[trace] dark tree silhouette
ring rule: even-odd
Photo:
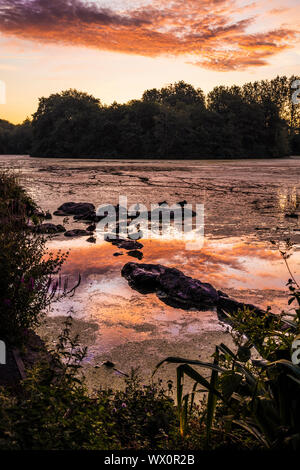
[[[225,87],[221,86],[215,87],[206,97],[201,89],[180,81],[162,88],[145,91],[141,100],[133,100],[125,104],[114,103],[109,106],[102,105],[99,99],[85,93],[72,89],[40,99],[38,108],[31,121],[27,119],[23,124],[15,126],[4,120],[0,121],[0,152],[4,154],[15,153],[29,153],[33,156],[50,157],[150,158],[175,158],[179,159],[196,158],[222,158],[277,157],[300,153],[300,106],[292,103],[292,82],[300,77],[293,76],[289,78],[279,76],[271,80],[262,80],[240,86]]]

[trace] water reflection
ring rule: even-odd
[[[123,256],[113,257],[117,247],[103,241],[91,246],[86,244],[85,239],[68,241],[57,240],[51,242],[51,251],[71,248],[69,258],[64,267],[63,273],[74,279],[80,273],[82,277],[82,283],[75,295],[70,301],[66,300],[54,306],[52,315],[65,315],[71,307],[75,317],[97,322],[100,328],[98,340],[95,346],[95,351],[106,350],[114,346],[132,341],[140,341],[152,338],[170,337],[174,338],[202,331],[221,329],[215,312],[205,312],[185,311],[164,305],[154,294],[145,296],[132,290],[121,276],[120,272],[124,264],[129,261],[136,261],[123,250]],[[206,240],[201,251],[185,251],[184,242],[176,240],[141,240],[144,245],[143,252],[144,256],[143,263],[158,263],[179,268],[187,275],[212,284],[217,288],[224,290],[239,300],[257,303],[261,306],[276,305],[275,310],[279,311],[287,304],[284,294],[286,281],[288,277],[284,264],[277,250],[262,243],[253,243],[249,240],[232,239]],[[291,267],[293,271],[299,270],[300,260],[300,253],[296,252],[291,260]]]
[[[154,240],[143,241],[144,262],[159,263],[179,268],[186,274],[211,283],[240,301],[249,302],[265,307],[269,304],[277,307],[277,311],[286,306],[285,285],[288,275],[278,253],[270,248],[267,241],[278,230],[276,239],[289,237],[292,229],[300,242],[296,219],[286,219],[283,215],[300,207],[300,159],[223,160],[161,161],[37,159],[33,159],[23,156],[0,156],[1,168],[14,168],[19,174],[22,183],[39,205],[52,213],[63,203],[69,201],[84,201],[93,203],[97,207],[100,203],[117,204],[120,193],[127,195],[130,205],[138,201],[148,206],[164,199],[170,203],[185,200],[192,204],[205,203],[205,233],[219,240],[206,240],[201,251],[186,251],[183,242],[178,241],[173,233],[166,241]],[[68,309],[73,308],[74,316],[96,321],[100,329],[93,351],[105,350],[122,343],[159,338],[156,342],[160,354],[152,356],[155,341],[128,345],[127,356],[124,347],[115,358],[124,358],[125,368],[140,356],[154,357],[149,374],[157,361],[170,354],[197,357],[201,348],[198,339],[205,346],[211,336],[218,342],[216,329],[221,328],[214,312],[187,312],[166,306],[153,295],[143,296],[131,290],[120,274],[122,266],[128,261],[137,261],[125,254],[114,258],[113,253],[120,250],[106,242],[89,245],[85,239],[69,240],[63,236],[50,243],[53,250],[71,248],[71,254],[64,268],[65,274],[75,278],[79,272],[83,275],[82,284],[70,302],[61,302],[54,306],[53,315],[67,315]],[[290,261],[292,271],[299,271],[299,252],[295,252]],[[66,228],[83,228],[82,224],[74,223],[71,219]],[[256,237],[264,243],[257,243],[242,236]],[[53,224],[63,223],[60,217],[53,217]],[[208,330],[213,330],[211,335],[205,335]]]
[[[278,251],[270,245],[270,248],[263,242],[252,243],[248,240],[242,240],[234,238],[219,240],[205,240],[202,250],[185,250],[185,242],[178,240],[140,240],[144,246],[142,250],[144,255],[143,262],[163,264],[181,269],[185,274],[213,284],[217,287],[261,289],[274,288],[283,288],[287,277],[286,269]],[[132,257],[128,256],[126,250],[121,250],[107,242],[101,241],[95,245],[87,245],[84,239],[62,241],[51,241],[51,251],[70,249],[70,255],[62,270],[66,275],[75,276],[80,273],[83,279],[87,279],[94,275],[112,278],[119,278],[122,266],[129,261],[135,261]],[[291,261],[291,265],[299,266],[299,252],[296,252]],[[123,254],[117,257],[113,256],[116,252]]]

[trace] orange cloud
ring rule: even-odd
[[[271,10],[270,9],[270,14],[274,14],[275,15],[284,13],[289,11],[289,8],[275,8]]]
[[[45,43],[58,43],[96,48],[100,50],[113,51],[152,57],[164,55],[177,56],[196,56],[194,65],[217,70],[241,70],[249,67],[266,65],[270,57],[292,46],[297,34],[295,30],[281,27],[272,31],[249,34],[246,28],[255,23],[256,17],[235,18],[249,14],[249,6],[239,6],[236,0],[188,0],[184,2],[177,0],[162,0],[128,10],[119,11],[102,7],[96,3],[86,3],[82,0],[2,0],[0,8],[0,32],[4,35]]]

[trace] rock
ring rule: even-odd
[[[107,361],[102,362],[102,365],[107,367],[111,368],[115,367],[115,364],[112,362],[107,360]]]
[[[41,219],[44,219],[45,217],[45,213],[43,211],[35,210],[34,209],[33,215]]]
[[[116,238],[112,235],[106,237],[106,241],[111,243],[121,249],[130,250],[138,250],[144,247],[143,246],[140,242],[139,242],[135,240]]]
[[[54,211],[53,214],[53,215],[57,216],[61,216],[65,217],[69,215],[68,214],[60,210],[56,210],[58,211]]]
[[[115,244],[119,247],[117,248],[119,248],[127,250],[137,250],[143,248],[143,246],[141,243],[134,240],[120,240],[116,243],[112,243]]]
[[[82,214],[76,215],[73,216],[74,220],[81,220],[91,222],[98,222],[103,217],[100,217],[96,216],[96,213],[93,209]]]
[[[78,229],[75,229],[67,231],[64,234],[64,236],[68,237],[72,237],[85,236],[89,235],[89,232],[85,231],[87,230]]]
[[[96,226],[97,225],[93,224],[89,226],[88,226],[86,230],[90,232],[92,232],[96,230]]]
[[[116,257],[124,255],[122,254],[124,253],[117,252],[116,252],[112,255]]]
[[[93,204],[89,203],[85,203],[79,202],[81,203],[70,202],[69,202],[62,204],[58,209],[58,211],[62,211],[65,215],[82,215],[88,213],[92,211],[94,212],[95,211],[95,207]]]
[[[47,220],[51,220],[52,218],[52,216],[50,212],[48,210],[45,214],[45,219]]]
[[[143,253],[141,251],[137,250],[130,250],[132,251],[128,251],[127,254],[129,256],[136,258],[140,260],[143,258]]]
[[[219,299],[219,294],[210,284],[202,282],[184,275],[182,272],[175,268],[166,267],[162,265],[146,264],[142,264],[130,262],[125,265],[122,270],[122,276],[126,278],[130,286],[143,294],[155,292],[157,296],[167,304],[174,306],[188,309],[195,308],[202,310],[215,307]]]
[[[149,220],[152,218],[157,217],[165,211],[166,214],[168,214],[170,210],[167,201],[162,201],[157,203],[158,207],[151,211],[143,212],[139,212],[140,215],[142,215]],[[187,203],[187,201],[182,201],[177,203],[178,207],[175,211],[175,215],[179,218],[181,218],[183,213],[184,207]],[[198,214],[194,211],[189,209],[185,209],[184,213],[186,217],[194,217]],[[127,215],[127,220],[130,221],[136,218],[138,215]],[[120,210],[120,206],[118,204],[115,208],[117,216],[118,216]],[[174,221],[174,211],[170,211],[170,219]],[[135,210],[139,211],[139,205],[137,205]],[[124,210],[125,212],[125,208],[121,208]]]
[[[86,241],[90,243],[96,243],[96,238],[94,236],[90,236],[92,237],[89,237]]]
[[[264,311],[255,306],[238,302],[221,291],[217,291],[211,284],[202,282],[187,276],[179,270],[175,268],[171,268],[161,265],[147,264],[128,262],[122,269],[121,274],[128,282],[132,288],[143,294],[156,293],[157,297],[165,303],[176,308],[200,310],[206,310],[216,308],[219,313],[226,317],[226,314],[234,314],[240,309],[248,308],[253,311],[258,315],[266,315]]]
[[[34,227],[34,231],[35,231],[38,233],[50,234],[55,233],[61,233],[66,231],[66,230],[61,224],[57,225],[49,223],[44,223]]]

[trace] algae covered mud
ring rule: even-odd
[[[32,159],[26,156],[0,156],[1,168],[13,168],[19,173],[22,184],[42,208],[53,213],[62,204],[68,201],[93,203],[96,207],[102,204],[118,204],[119,194],[127,196],[129,205],[139,203],[148,206],[163,200],[171,204],[184,200],[194,205],[204,203],[205,217],[205,241],[201,250],[186,250],[184,242],[171,233],[162,239],[142,240],[143,263],[159,264],[180,269],[184,274],[211,284],[241,302],[250,303],[266,308],[269,304],[276,313],[287,306],[285,285],[289,275],[279,252],[270,240],[280,241],[290,238],[294,244],[294,253],[290,260],[292,273],[299,273],[300,257],[300,158],[268,160],[163,161]],[[102,382],[119,386],[123,376],[100,365],[105,359],[114,362],[119,370],[129,373],[131,366],[140,366],[145,375],[150,375],[156,363],[166,356],[173,355],[207,359],[221,339],[229,344],[230,337],[226,332],[228,327],[219,321],[215,311],[185,310],[166,305],[153,293],[145,295],[132,289],[121,275],[122,268],[129,261],[136,261],[126,251],[98,238],[95,243],[88,243],[86,237],[68,239],[62,232],[49,241],[50,251],[71,250],[63,272],[74,282],[80,273],[82,281],[74,296],[53,306],[39,332],[50,343],[54,342],[65,316],[71,313],[74,319],[74,330],[80,334],[82,343],[89,347],[85,366],[90,384]],[[53,215],[53,224],[63,224],[67,230],[86,228],[82,221],[74,221],[72,216],[65,219]]]

